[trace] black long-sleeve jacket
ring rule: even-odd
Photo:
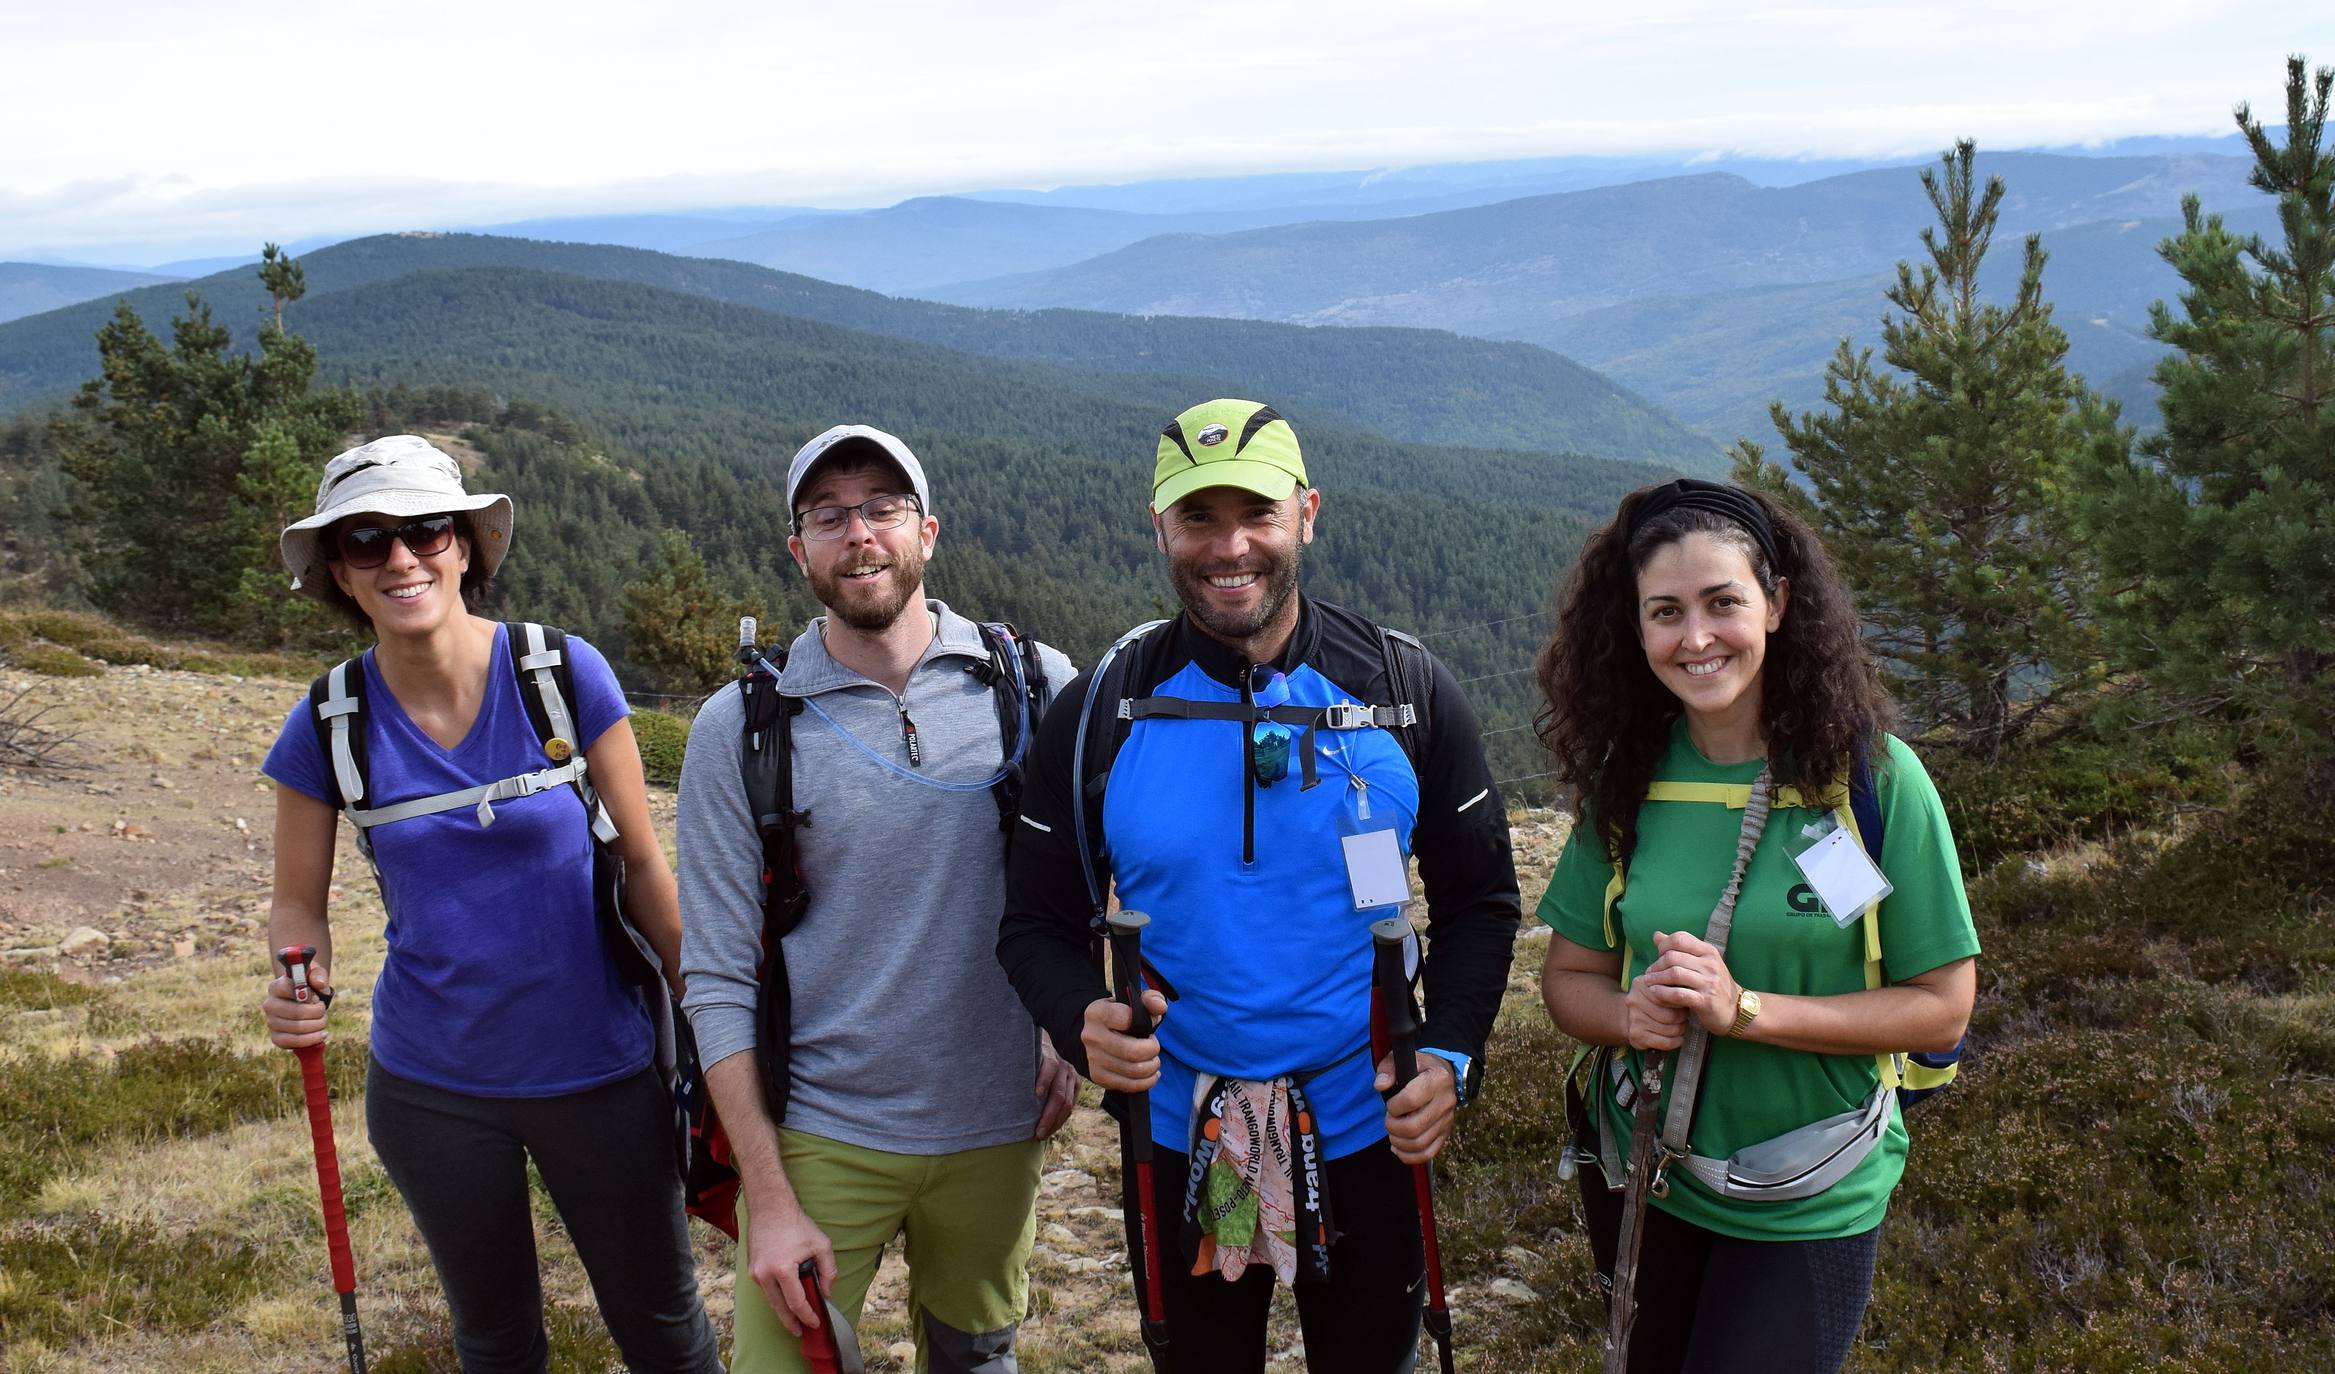
[[[1122,689],[1096,701],[1089,723],[1085,787],[1071,779],[1078,723],[1093,669],[1059,692],[1034,744],[1012,845],[997,955],[1018,994],[1066,1060],[1087,1070],[1080,1034],[1085,1007],[1108,994],[1093,957],[1092,907],[1078,859],[1070,800],[1084,791],[1099,880],[1107,885],[1114,857],[1131,866],[1147,856],[1104,854],[1104,792],[1096,759],[1110,759],[1119,698],[1143,699],[1179,682],[1189,689],[1195,669],[1218,689],[1237,693],[1250,668],[1238,651],[1208,636],[1182,615],[1131,645]],[[1476,717],[1449,670],[1416,644],[1402,647],[1428,670],[1408,672],[1422,717],[1419,799],[1412,841],[1429,917],[1423,972],[1426,1014],[1419,1044],[1465,1054],[1479,1064],[1504,990],[1519,916],[1518,888],[1504,807],[1485,761]],[[1370,705],[1398,705],[1385,633],[1362,616],[1305,598],[1296,632],[1275,666],[1293,677],[1306,667]],[[1337,837],[1269,834],[1258,831],[1252,807],[1187,810],[1175,823],[1207,831],[1205,853],[1229,866],[1272,846],[1302,843],[1336,844]],[[1236,741],[1244,751],[1246,727],[1214,720],[1206,724],[1225,738],[1222,761],[1211,734],[1192,767],[1230,767]],[[1160,788],[1138,798],[1116,780],[1109,785],[1109,806],[1191,807],[1193,798]],[[1211,976],[1211,966],[1189,962],[1166,972],[1184,997]],[[1308,987],[1291,986],[1292,1013]],[[1155,922],[1175,919],[1176,913],[1154,911]],[[1298,787],[1295,775],[1276,785]]]

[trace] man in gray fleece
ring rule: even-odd
[[[762,945],[762,845],[742,779],[744,699],[735,685],[716,694],[695,717],[682,776],[678,835],[688,1013],[742,1181],[733,1374],[807,1370],[799,1337],[824,1318],[796,1276],[808,1260],[839,1310],[855,1324],[885,1244],[903,1231],[920,1367],[938,1374],[1011,1374],[1045,1137],[1061,1126],[1075,1101],[1076,1077],[1045,1045],[993,955],[1007,837],[990,786],[1025,726],[1003,727],[980,629],[923,591],[923,570],[939,531],[922,465],[898,438],[865,426],[837,426],[804,446],[789,467],[790,550],[826,611],[793,642],[776,690],[803,705],[777,726],[792,731],[793,808],[810,817],[795,833],[808,911],[782,944],[791,999],[783,1123],[768,1111],[756,1006]],[[1045,681],[1058,688],[1074,671],[1060,652],[1040,646]]]

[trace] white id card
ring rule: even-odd
[[[1856,922],[1869,905],[1889,895],[1894,888],[1846,828],[1834,829],[1796,857],[1796,863],[1837,924],[1844,929]]]
[[[1409,899],[1409,884],[1406,866],[1395,832],[1388,828],[1340,836],[1354,904],[1359,911],[1402,904]]]

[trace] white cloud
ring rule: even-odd
[[[898,0],[619,4],[603,0],[404,0],[296,9],[156,0],[11,0],[0,16],[0,130],[33,132],[0,139],[0,249],[219,237],[223,243],[559,213],[750,203],[869,204],[925,192],[1198,174],[1345,168],[1567,153],[1728,151],[1778,156],[1891,154],[1934,149],[1964,134],[1996,146],[2225,130],[2235,100],[2274,110],[2286,52],[2335,63],[2335,20],[2200,0],[1930,5],[1649,0],[1633,5],[1365,0],[1280,5]]]

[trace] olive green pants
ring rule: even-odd
[[[886,1243],[904,1233],[917,1374],[1011,1370],[1011,1340],[1028,1302],[1027,1264],[1035,1233],[1035,1202],[1045,1146],[1033,1140],[934,1156],[889,1153],[782,1128],[779,1142],[787,1178],[809,1217],[829,1237],[838,1267],[831,1299],[856,1327]],[[751,1274],[744,1243],[740,1243],[731,1374],[803,1374],[808,1368],[797,1341],[778,1320]],[[749,1234],[743,1195],[739,1200],[741,1235]]]

